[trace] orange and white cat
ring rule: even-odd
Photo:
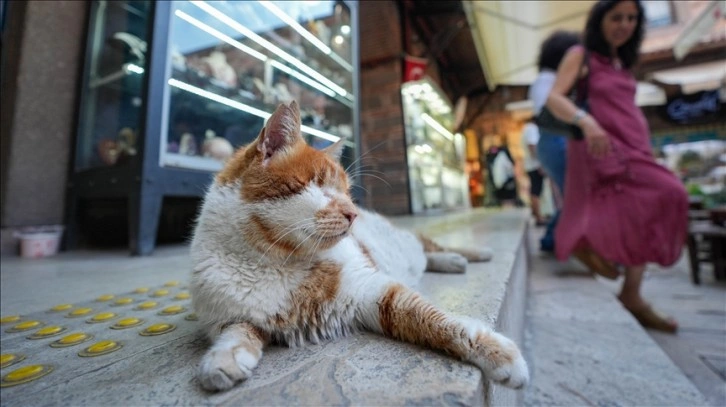
[[[338,161],[343,144],[339,142],[324,150],[317,150],[307,145],[301,136],[299,109],[295,101],[279,106],[254,142],[240,149],[217,176],[206,195],[191,245],[193,268],[191,287],[195,311],[213,342],[199,365],[198,377],[203,387],[209,390],[224,390],[251,376],[269,342],[292,346],[340,337],[354,330],[363,329],[442,351],[478,366],[488,378],[509,387],[520,388],[528,382],[528,368],[516,344],[480,321],[448,314],[432,305],[409,287],[418,281],[425,269],[448,272],[463,272],[468,261],[489,260],[489,251],[447,251],[431,241],[395,227],[381,216],[357,207],[350,201],[348,176]]]

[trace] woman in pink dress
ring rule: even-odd
[[[639,294],[646,263],[654,262],[666,266],[679,260],[686,237],[688,201],[686,192],[680,181],[668,170],[656,162],[651,152],[648,126],[644,116],[635,103],[636,80],[630,70],[636,62],[644,28],[643,6],[637,0],[601,0],[593,6],[588,19],[584,42],[586,50],[578,46],[569,50],[559,67],[556,81],[548,98],[547,106],[559,119],[579,126],[584,134],[584,140],[570,140],[567,149],[567,168],[563,209],[556,233],[556,254],[561,260],[577,249],[592,249],[608,260],[623,265],[625,269],[624,283],[618,298],[643,326],[670,332],[677,331],[677,322],[655,311]],[[587,82],[587,99],[589,113],[579,108],[566,96],[580,78]]]

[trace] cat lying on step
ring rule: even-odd
[[[254,142],[236,152],[216,178],[206,195],[191,245],[193,268],[191,288],[195,311],[214,343],[200,363],[198,377],[205,390],[224,390],[251,376],[268,342],[294,346],[340,337],[359,328],[442,351],[478,366],[488,378],[509,387],[520,388],[528,382],[528,368],[516,344],[480,321],[451,315],[434,307],[406,285],[417,282],[425,269],[448,272],[463,272],[468,261],[487,261],[492,254],[487,251],[448,251],[431,241],[395,227],[383,217],[355,206],[350,199],[348,176],[338,161],[343,145],[339,142],[321,151],[308,147],[300,133],[300,112],[295,101],[279,106]]]

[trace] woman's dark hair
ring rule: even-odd
[[[568,49],[575,45],[580,44],[581,40],[580,36],[577,32],[563,31],[556,31],[548,37],[542,43],[538,60],[538,69],[541,71],[547,69],[554,71],[556,71],[560,63]]]
[[[602,32],[602,22],[606,13],[623,0],[599,0],[593,7],[590,12],[585,29],[585,37],[584,41],[587,49],[609,57],[611,56],[611,51],[610,46],[605,39]],[[640,0],[627,0],[634,2],[638,10],[637,25],[630,39],[616,50],[624,68],[630,68],[637,63],[640,46],[644,35],[645,17],[644,10]]]

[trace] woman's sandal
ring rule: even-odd
[[[573,256],[585,265],[589,270],[606,278],[613,280],[617,279],[621,275],[614,264],[604,259],[591,249],[581,249],[573,252]]]
[[[638,321],[643,327],[670,333],[675,333],[678,329],[678,323],[671,317],[654,310],[648,303],[645,306],[637,309],[632,309],[626,308]]]

